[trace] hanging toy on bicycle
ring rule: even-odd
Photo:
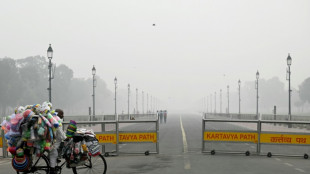
[[[1,129],[3,129],[5,134],[5,138],[7,141],[8,147],[7,151],[11,152],[12,158],[12,167],[18,172],[28,172],[32,166],[34,158],[41,159],[42,155],[44,156],[44,151],[49,151],[53,149],[56,137],[56,135],[62,139],[65,139],[65,135],[59,135],[63,130],[59,128],[61,125],[61,120],[57,118],[57,114],[52,115],[50,111],[52,106],[50,102],[45,102],[41,106],[40,104],[28,105],[24,107],[20,106],[15,108],[14,114],[6,117],[1,124]]]

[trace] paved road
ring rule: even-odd
[[[110,157],[106,158],[108,163],[108,174],[115,174],[144,173],[153,174],[176,173],[198,173],[226,174],[228,173],[249,174],[270,173],[295,174],[310,173],[310,168],[309,161],[302,158],[276,157],[268,158],[264,156],[248,156],[242,155],[220,154],[213,155],[201,153],[201,131],[201,116],[197,114],[186,114],[182,115],[176,114],[174,115],[169,115],[166,124],[160,124],[160,135],[159,139],[160,143],[160,154],[152,154],[148,156],[140,155],[121,155],[117,157]],[[1,173],[14,173],[9,163],[4,160],[0,160]],[[229,149],[231,144],[222,144],[220,145],[213,145],[214,149],[219,147]],[[134,145],[122,145],[120,150],[123,151],[136,147],[128,147]],[[143,151],[143,148],[149,146],[139,146],[139,149]],[[248,147],[255,151],[255,150],[250,143]],[[221,126],[222,125],[213,124],[214,128]]]

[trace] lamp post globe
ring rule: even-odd
[[[92,73],[93,77],[96,73],[96,69],[94,65],[93,64]]]
[[[287,65],[290,66],[291,66],[292,62],[292,58],[291,58],[290,54],[288,54],[287,61]]]
[[[259,72],[257,70],[256,74],[256,78],[258,81],[259,77]]]
[[[52,59],[53,55],[53,50],[51,46],[51,45],[50,43],[47,51],[47,55],[48,59]]]

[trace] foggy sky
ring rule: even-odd
[[[109,89],[114,90],[114,77],[118,77],[118,88],[125,90],[129,82],[133,90],[138,89],[153,96],[166,103],[168,108],[183,108],[190,103],[230,85],[232,90],[237,91],[237,81],[254,81],[256,71],[260,71],[260,78],[269,79],[276,76],[287,85],[286,76],[286,59],[289,52],[292,58],[291,75],[291,81],[292,87],[297,88],[310,74],[309,64],[310,60],[310,0],[216,0],[212,1],[202,0],[165,0],[83,1],[72,0],[56,1],[26,0],[28,1],[1,1],[0,6],[0,58],[9,57],[16,59],[37,55],[46,56],[46,51],[50,42],[54,50],[53,62],[57,64],[65,64],[74,71],[74,77],[91,78],[91,69],[94,64],[98,75],[106,81]]]

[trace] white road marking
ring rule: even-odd
[[[276,159],[275,160],[280,161],[282,160],[278,158],[274,158]]]
[[[293,165],[289,163],[283,163],[286,165],[292,167]]]
[[[184,165],[184,169],[188,170],[191,169],[191,165],[189,161],[190,160],[187,160],[183,163],[186,163]]]
[[[302,173],[305,173],[305,171],[301,169],[297,168],[294,169]]]
[[[184,154],[188,153],[188,146],[186,138],[186,136],[182,122],[182,119],[180,115],[180,122],[182,134],[183,140],[184,153],[186,153]],[[187,156],[184,156],[184,169],[191,169],[191,165],[189,160]]]
[[[184,153],[187,153],[188,151],[188,147],[187,143],[186,136],[183,126],[182,122],[182,118],[180,116],[180,122],[182,134],[183,139]]]

